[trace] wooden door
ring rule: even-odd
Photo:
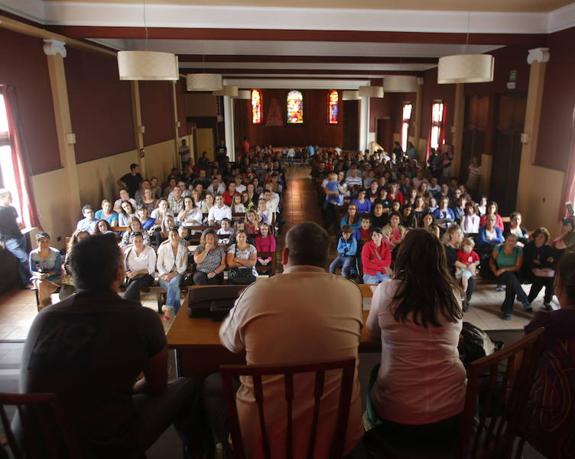
[[[521,160],[521,134],[523,130],[526,106],[526,94],[499,96],[497,106],[496,128],[494,134],[493,157],[491,180],[490,198],[496,201],[499,205],[499,214],[508,215],[515,210],[519,177],[519,171]]]
[[[387,152],[391,152],[393,149],[393,128],[391,118],[383,118],[377,119],[376,130],[376,142],[382,146]]]
[[[344,106],[343,115],[343,146],[344,150],[358,151],[359,147],[359,101],[350,100],[348,101],[343,101]]]
[[[463,145],[461,157],[460,176],[464,183],[466,182],[468,173],[468,167],[473,157],[477,157],[480,163],[482,154],[492,154],[487,150],[490,112],[491,105],[489,96],[470,96],[466,98],[463,138]]]
[[[195,151],[196,151],[198,157],[200,157],[203,152],[207,152],[207,156],[210,161],[212,161],[215,159],[215,155],[214,134],[213,129],[209,128],[198,128],[195,133],[196,145]]]

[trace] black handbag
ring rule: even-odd
[[[234,285],[219,285],[215,286],[209,286],[193,287],[188,290],[188,310],[190,317],[207,318],[218,321],[223,320],[234,305],[240,293],[244,288],[244,286]]]
[[[232,268],[229,273],[228,281],[233,284],[240,285],[248,285],[255,282],[256,278],[253,273],[251,268]]]

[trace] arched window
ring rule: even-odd
[[[261,90],[255,89],[251,92],[252,115],[252,124],[261,124],[263,119],[263,95]]]
[[[287,124],[303,124],[303,94],[299,91],[293,90],[288,93],[287,98]]]
[[[328,118],[329,124],[333,125],[337,125],[339,120],[339,96],[337,90],[333,90],[328,93]]]

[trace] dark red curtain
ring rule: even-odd
[[[29,169],[26,158],[29,156],[23,154],[25,148],[25,144],[21,135],[21,121],[19,116],[16,92],[15,88],[8,86],[0,86],[6,105],[12,157],[12,161],[17,190],[16,190],[20,198],[20,204],[21,208],[17,209],[25,227],[40,226],[29,178]]]
[[[568,168],[566,172],[564,183],[563,198],[560,209],[560,217],[563,218],[565,214],[564,202],[573,202],[575,195],[575,107],[574,107],[572,119],[571,137],[571,141]]]

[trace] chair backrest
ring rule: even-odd
[[[286,412],[286,431],[285,458],[290,459],[294,458],[293,419],[294,387],[294,376],[298,374],[315,373],[313,397],[314,401],[312,423],[306,457],[310,459],[314,458],[314,453],[318,428],[321,398],[324,393],[324,385],[327,371],[334,370],[341,370],[339,403],[336,420],[336,425],[331,443],[329,458],[334,459],[341,458],[344,450],[356,363],[354,358],[344,360],[321,363],[284,366],[245,366],[239,365],[221,366],[220,370],[223,378],[223,384],[228,416],[230,423],[234,455],[236,459],[245,459],[246,455],[244,449],[236,404],[236,392],[234,388],[234,379],[241,376],[251,377],[253,381],[254,394],[258,412],[260,431],[265,459],[271,459],[271,450],[265,418],[263,387],[263,378],[270,376],[283,376],[285,392]]]
[[[497,457],[512,458],[515,440],[520,437],[520,446],[516,448],[515,457],[521,457],[522,439],[527,403],[530,391],[541,350],[542,336],[545,329],[541,328],[524,337],[515,343],[499,351],[471,363],[468,368],[467,390],[464,411],[461,418],[459,454],[461,458],[474,457],[484,457],[495,453]]]
[[[21,394],[11,394],[1,393],[0,398],[0,416],[9,447],[15,459],[25,458],[32,459],[75,459],[81,457],[80,450],[75,438],[55,394],[47,393]],[[18,415],[21,434],[17,440],[6,411],[6,406],[14,406]]]
[[[258,252],[258,258],[264,259],[271,258],[271,259],[267,265],[263,265],[258,263],[256,265],[256,271],[261,275],[267,275],[271,276],[275,274],[276,256],[276,252]]]

